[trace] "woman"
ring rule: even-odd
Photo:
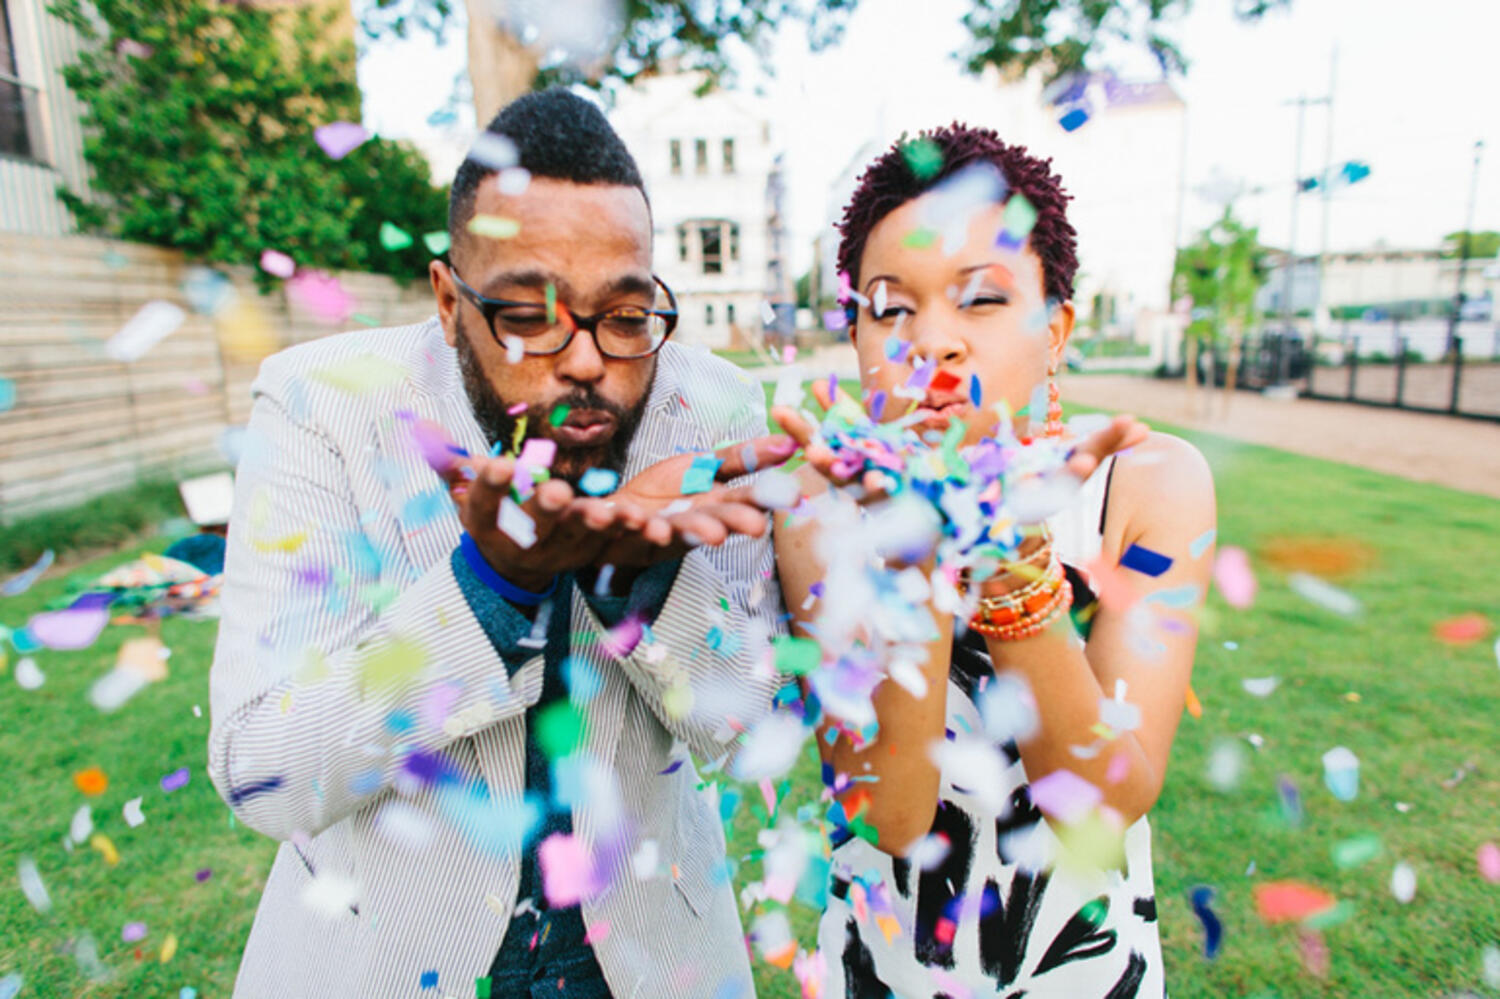
[[[1215,514],[1212,480],[1204,459],[1188,444],[1121,417],[1074,446],[1067,468],[1084,481],[1076,501],[1021,544],[1018,560],[977,584],[980,610],[968,621],[933,610],[941,634],[926,646],[921,682],[882,681],[871,697],[879,728],[871,741],[819,732],[826,773],[854,832],[836,836],[830,903],[819,930],[830,996],[1162,996],[1164,992],[1146,814],[1160,793],[1172,740],[1186,698],[1196,636],[1193,617],[1209,577]],[[839,261],[853,292],[851,331],[867,405],[877,421],[922,414],[920,429],[943,431],[962,420],[968,445],[995,431],[1005,401],[1020,436],[1064,435],[1054,382],[1074,321],[1075,232],[1065,217],[1067,198],[1050,166],[985,130],[955,124],[888,150],[866,170],[843,215]],[[813,621],[826,567],[818,561],[817,518],[781,517],[776,530],[778,568],[795,627]],[[804,491],[825,491],[840,467],[797,414],[779,408],[782,425],[809,447]],[[924,397],[904,404],[898,392],[920,364],[936,370]],[[994,735],[997,715],[1014,735],[976,746],[974,733]],[[977,376],[982,407],[966,388]],[[1027,423],[1044,406],[1050,418]]]

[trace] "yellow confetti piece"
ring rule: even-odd
[[[371,354],[364,354],[330,367],[311,372],[308,377],[350,394],[357,395],[378,391],[401,382],[406,376],[406,369],[393,361]]]
[[[517,423],[510,446],[510,453],[514,454],[518,454],[524,439],[529,417],[523,414]]]
[[[425,652],[416,642],[400,637],[393,637],[368,652],[361,674],[362,691],[368,694],[373,691],[389,689],[412,679],[425,665]]]
[[[278,346],[275,335],[259,310],[250,299],[238,298],[215,317],[221,346],[228,360],[240,363],[257,363],[276,350]]]
[[[499,239],[507,239],[515,237],[520,231],[519,221],[499,216],[483,214],[474,215],[467,228],[469,232],[481,236]]]
[[[109,838],[102,833],[95,832],[90,839],[90,846],[101,854],[107,865],[113,866],[119,863],[120,855],[117,849]]]
[[[257,550],[264,552],[275,552],[294,553],[304,544],[308,536],[308,531],[305,529],[276,539],[255,539],[251,542]]]
[[[1192,688],[1189,686],[1186,691],[1186,709],[1189,715],[1195,719],[1201,719],[1203,714],[1203,709],[1201,703]]]
[[[662,697],[663,708],[671,718],[676,719],[684,718],[691,712],[693,705],[693,694],[689,685],[685,683],[675,683],[663,692]]]
[[[160,953],[160,962],[165,964],[171,961],[175,955],[178,948],[178,939],[176,933],[169,933],[165,938],[162,945]]]
[[[288,714],[292,706],[292,696],[290,692],[286,692],[282,696],[279,703],[279,709],[282,714]]]

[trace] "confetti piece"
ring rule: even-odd
[[[935,141],[926,137],[920,137],[904,144],[901,149],[904,160],[918,180],[924,181],[934,177],[943,167],[943,152]]]
[[[1241,681],[1242,688],[1248,693],[1257,698],[1267,698],[1276,690],[1280,683],[1280,678],[1272,676],[1260,678],[1246,678]]]
[[[314,139],[326,155],[334,160],[341,160],[370,137],[368,131],[361,125],[345,121],[336,121],[321,126],[314,130]]]
[[[75,844],[80,844],[86,841],[93,831],[92,809],[86,805],[80,807],[74,815],[70,823],[68,838]]]
[[[1195,559],[1201,557],[1214,542],[1216,538],[1216,529],[1209,529],[1192,541],[1189,546],[1189,555]]]
[[[122,816],[130,828],[134,828],[144,823],[146,819],[142,811],[142,797],[137,797],[126,801],[122,809]]]
[[[73,782],[79,791],[88,796],[95,797],[102,795],[107,790],[109,782],[106,774],[96,766],[77,772],[73,776]]]
[[[1328,893],[1296,881],[1285,880],[1256,884],[1252,890],[1255,905],[1259,917],[1268,924],[1300,922],[1312,916],[1332,910],[1336,900]]]
[[[1369,834],[1338,841],[1331,847],[1331,856],[1335,866],[1342,870],[1348,870],[1362,865],[1379,856],[1383,849],[1380,839],[1374,835]]]
[[[1482,978],[1491,989],[1500,989],[1500,946],[1493,944],[1487,944],[1483,949],[1481,957]]]
[[[29,856],[23,856],[19,859],[18,870],[19,880],[22,891],[29,904],[41,914],[47,914],[52,909],[52,901],[34,860]]]
[[[498,528],[522,548],[530,548],[536,543],[537,537],[535,520],[508,496],[501,500],[497,524]]]
[[[589,894],[591,861],[581,842],[575,836],[557,833],[547,837],[537,849],[537,858],[543,874],[544,890],[549,907],[562,907],[577,904]]]
[[[446,253],[451,247],[451,235],[443,229],[423,234],[422,239],[424,245],[432,256],[440,256]]]
[[[1150,577],[1159,577],[1169,569],[1174,562],[1171,558],[1136,544],[1132,544],[1121,558],[1120,565],[1125,568],[1134,570]]]
[[[183,767],[162,776],[159,782],[163,793],[171,793],[184,787],[190,782],[190,768]]]
[[[1195,719],[1201,719],[1203,715],[1203,708],[1201,702],[1192,687],[1187,686],[1185,696],[1185,707],[1189,715]]]
[[[520,223],[516,220],[500,216],[485,214],[476,214],[467,226],[468,232],[484,237],[498,239],[508,239],[513,238],[520,233]]]
[[[17,683],[23,690],[36,690],[44,685],[46,678],[34,659],[30,657],[23,657],[16,663],[15,678]]]
[[[147,935],[147,927],[145,923],[141,922],[131,922],[125,924],[121,932],[121,938],[124,943],[133,943],[145,938]]]
[[[0,377],[0,414],[8,411],[15,406],[17,395],[15,383],[12,379]]]
[[[96,832],[90,838],[90,847],[100,853],[108,866],[116,866],[120,860],[120,854],[110,838],[104,834]]]
[[[1392,870],[1389,887],[1394,898],[1401,904],[1408,904],[1414,899],[1417,888],[1417,876],[1415,870],[1405,862],[1398,862]]]
[[[1235,609],[1247,609],[1254,603],[1257,586],[1248,555],[1242,548],[1226,546],[1218,550],[1213,570],[1214,581],[1226,602]]]
[[[501,193],[510,196],[518,196],[525,193],[529,186],[531,179],[530,171],[520,167],[510,167],[500,171],[496,184]]]
[[[1486,842],[1479,847],[1477,853],[1477,860],[1478,870],[1482,878],[1486,881],[1493,884],[1500,884],[1500,846],[1493,842]]]
[[[186,313],[181,307],[169,302],[158,300],[147,303],[104,344],[104,353],[115,361],[129,363],[138,360],[150,351],[156,344],[179,328],[186,319]]]
[[[276,250],[268,249],[262,252],[259,262],[260,269],[273,276],[285,279],[291,278],[297,269],[293,257]]]
[[[1102,792],[1095,786],[1083,778],[1067,769],[1059,769],[1032,782],[1028,791],[1036,807],[1048,815],[1057,818],[1066,824],[1070,824],[1098,805],[1103,798]]]
[[[438,983],[438,974],[437,970],[423,970],[419,976],[419,987],[423,989],[435,988]]]
[[[1089,112],[1084,107],[1074,107],[1065,113],[1058,119],[1058,123],[1066,132],[1071,133],[1082,127],[1089,119]]]
[[[1359,774],[1359,761],[1353,752],[1346,747],[1337,746],[1323,754],[1324,782],[1329,791],[1339,800],[1345,802],[1353,801],[1358,794]]]
[[[537,745],[549,759],[556,760],[567,756],[581,745],[584,735],[584,715],[573,703],[560,701],[549,706],[538,713],[535,721]]]
[[[15,999],[24,985],[25,979],[19,972],[10,972],[0,979],[0,999]]]
[[[787,712],[772,712],[761,718],[744,736],[730,767],[730,773],[738,779],[750,781],[781,776],[791,768],[801,751],[805,734],[801,719]]]
[[[88,594],[78,600],[69,608],[37,614],[29,620],[26,629],[30,636],[47,648],[66,651],[86,649],[93,644],[108,623],[109,617],[108,606],[109,594]]]
[[[1025,197],[1019,193],[1014,193],[1006,202],[1003,217],[1004,228],[1002,237],[1003,241],[1013,247],[1020,247],[1034,227],[1038,216],[1037,211]]]
[[[901,241],[901,246],[913,249],[924,249],[929,248],[936,244],[939,236],[938,232],[929,228],[919,227],[913,229],[905,235]]]
[[[548,420],[551,426],[558,427],[562,425],[566,420],[571,410],[569,406],[559,403],[549,413]]]
[[[1292,590],[1309,602],[1334,613],[1347,617],[1351,617],[1360,613],[1362,606],[1359,600],[1351,594],[1315,576],[1301,572],[1294,572],[1288,576],[1288,584]]]
[[[1191,907],[1203,926],[1204,936],[1204,957],[1212,961],[1217,955],[1222,944],[1223,928],[1222,923],[1210,907],[1216,892],[1212,887],[1200,885],[1190,889],[1189,896]]]
[[[465,158],[473,160],[486,167],[498,171],[514,166],[518,160],[518,150],[514,142],[506,136],[485,130],[476,137]]]
[[[822,312],[821,317],[824,328],[830,332],[840,332],[848,328],[848,318],[846,312],[842,309],[829,309]]]
[[[1433,632],[1438,639],[1448,644],[1460,646],[1476,643],[1484,638],[1489,629],[1488,621],[1482,614],[1474,612],[1445,620],[1434,625]]]
[[[579,488],[583,493],[593,496],[602,496],[612,493],[617,487],[619,480],[619,474],[610,470],[598,468],[590,468],[584,472],[579,481]]]
[[[336,277],[316,271],[304,271],[295,275],[287,284],[287,291],[294,302],[311,314],[316,320],[326,324],[335,325],[345,322],[355,310],[354,299],[342,286]]]
[[[680,490],[684,496],[704,493],[710,491],[714,486],[717,473],[723,462],[715,455],[696,455],[684,475]]]
[[[1228,739],[1219,739],[1213,746],[1208,756],[1206,777],[1210,785],[1221,793],[1229,793],[1239,786],[1248,763],[1248,752],[1238,740]]]
[[[778,636],[772,640],[776,671],[784,675],[802,676],[810,674],[819,666],[822,654],[820,645],[814,640],[793,636]]]
[[[379,241],[383,249],[394,252],[409,248],[413,243],[413,238],[409,233],[388,221],[382,221],[379,231]]]

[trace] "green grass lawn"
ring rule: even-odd
[[[1243,546],[1255,557],[1261,590],[1253,609],[1239,613],[1211,598],[1193,683],[1205,713],[1183,720],[1164,794],[1152,815],[1161,927],[1172,997],[1432,997],[1465,989],[1482,994],[1481,947],[1500,942],[1500,888],[1479,878],[1475,857],[1481,843],[1500,840],[1500,676],[1491,642],[1454,648],[1433,639],[1433,623],[1474,609],[1500,618],[1500,505],[1492,500],[1201,434],[1189,434],[1214,465],[1219,493],[1221,543]],[[213,624],[168,620],[160,635],[173,652],[169,679],[144,691],[115,715],[103,717],[86,701],[87,689],[138,627],[111,627],[90,651],[36,655],[48,681],[39,691],[24,691],[14,683],[14,655],[0,686],[0,753],[9,764],[10,793],[0,799],[0,860],[7,886],[0,896],[0,976],[19,970],[28,980],[22,996],[174,996],[190,985],[204,998],[227,995],[273,850],[273,843],[232,822],[203,773]],[[1342,584],[1364,602],[1363,616],[1346,620],[1305,602],[1257,555],[1268,542],[1287,537],[1359,538],[1375,553],[1370,567]],[[1332,967],[1323,981],[1303,969],[1295,928],[1264,926],[1254,914],[1250,889],[1260,879],[1308,881],[1350,904],[1349,918],[1324,932]],[[1217,741],[1263,736],[1237,791],[1217,792],[1206,778],[1206,760]],[[1321,754],[1342,743],[1362,762],[1359,798],[1340,804],[1321,786]],[[756,876],[755,833],[766,815],[755,788],[746,788],[729,849],[743,879]],[[1226,939],[1216,962],[1202,959],[1200,928],[1185,895],[1197,883],[1215,886]],[[88,844],[67,853],[62,844],[74,811],[85,803],[121,855],[113,868]],[[0,600],[0,624],[17,626],[66,587],[56,572],[28,595]],[[35,913],[16,886],[20,856],[34,857],[55,903],[50,916]],[[89,986],[77,971],[69,944],[87,931],[113,975],[107,984]],[[1330,856],[1335,842],[1372,833],[1382,842],[1379,858],[1340,871]],[[1278,819],[1277,775],[1288,775],[1302,791],[1307,819],[1295,830]],[[1400,906],[1386,887],[1395,861],[1411,863],[1419,876],[1416,901]],[[816,800],[818,786],[809,748],[781,811]],[[798,996],[792,974],[759,964],[756,979],[764,997]],[[111,778],[107,793],[88,800],[73,786],[73,773],[97,765]],[[1243,691],[1242,678],[1279,675],[1283,685],[1264,701]],[[183,765],[193,772],[186,788],[164,795],[158,779]],[[143,796],[146,824],[127,829],[120,807]],[[817,914],[794,906],[793,925],[809,943]],[[136,945],[121,942],[121,927],[145,921],[150,934]],[[1440,782],[1471,760],[1478,768],[1449,790]],[[160,947],[169,932],[180,941],[174,960],[160,963]],[[128,557],[127,552],[83,568],[97,570]]]

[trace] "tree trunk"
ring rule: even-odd
[[[1187,404],[1189,417],[1195,416],[1197,408],[1196,402],[1197,396],[1197,369],[1199,342],[1197,336],[1185,335],[1185,376],[1187,388]]]
[[[508,29],[505,16],[507,0],[465,0],[468,14],[468,65],[477,125],[482,130],[500,109],[529,90],[539,65],[538,55],[523,45]]]
[[[1243,338],[1238,329],[1231,327],[1227,365],[1226,378],[1222,397],[1223,401],[1222,412],[1227,417],[1231,401],[1236,388],[1238,371],[1241,359],[1243,344]]]

